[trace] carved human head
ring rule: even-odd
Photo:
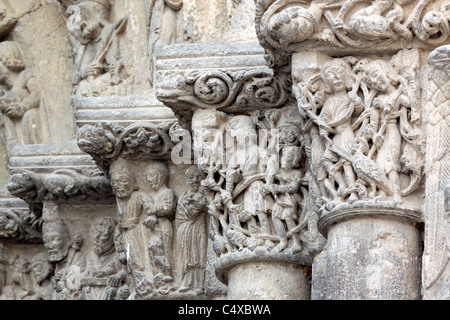
[[[342,91],[351,87],[351,82],[350,84],[351,76],[351,72],[350,67],[346,61],[342,59],[333,59],[333,60],[325,64],[322,70],[322,76],[324,80],[327,93],[328,92],[337,92]]]
[[[108,18],[111,5],[109,0],[90,0],[86,1],[82,1],[73,8],[73,22],[77,25],[81,32],[82,37],[86,39],[94,39],[100,34],[102,27],[108,23]]]
[[[107,217],[100,220],[95,224],[94,229],[94,242],[93,244],[94,248],[94,252],[99,256],[112,251],[112,249],[114,246],[114,240],[116,223],[114,219]]]
[[[206,176],[197,166],[193,165],[186,170],[185,174],[188,185],[191,190],[196,192],[200,189],[201,181],[205,179],[207,177]]]
[[[47,251],[50,262],[59,262],[64,259],[67,255],[69,250],[70,240],[70,235],[68,229],[66,225],[63,221],[59,220],[54,220],[56,221],[44,222],[42,229],[44,246]]]
[[[45,279],[49,278],[52,273],[53,269],[53,267],[49,260],[47,253],[37,253],[32,259],[30,263],[30,270],[35,279],[36,283],[41,284]]]
[[[151,189],[155,191],[159,190],[160,186],[167,185],[169,176],[169,172],[167,167],[164,163],[158,162],[151,162],[147,167],[145,173],[146,178],[149,183],[150,190]]]
[[[113,162],[110,167],[111,179],[111,184],[113,192],[118,198],[122,199],[130,197],[133,192],[138,189],[135,177],[127,161],[120,158]]]
[[[293,6],[282,10],[271,16],[267,24],[268,31],[272,38],[280,43],[283,47],[287,47],[289,44],[301,42],[310,39],[317,30],[318,26],[317,20],[311,11],[301,6]]]
[[[369,88],[377,90],[381,92],[386,92],[390,90],[396,82],[392,74],[393,70],[392,66],[390,65],[388,61],[380,60],[375,60],[368,63],[365,68],[362,79],[368,86]]]
[[[281,162],[281,168],[287,170],[292,169],[298,166],[303,159],[304,157],[304,153],[301,147],[293,146],[287,146],[282,149]]]
[[[21,51],[19,47],[16,42],[10,41],[4,41],[0,43],[0,80],[7,76],[8,70],[10,70],[14,72],[18,72],[22,71],[25,67],[23,60],[23,56]]]

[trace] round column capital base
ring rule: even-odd
[[[228,275],[230,270],[239,265],[251,263],[258,263],[265,264],[269,263],[276,264],[283,264],[292,265],[300,268],[313,266],[311,257],[305,254],[299,253],[294,254],[281,252],[281,253],[270,252],[265,249],[256,249],[252,251],[245,249],[244,250],[226,254],[220,257],[214,264],[216,276],[220,281],[226,285],[228,285]]]
[[[421,211],[418,209],[395,204],[392,202],[384,202],[362,201],[351,205],[345,203],[335,206],[332,210],[321,212],[318,223],[318,231],[327,237],[329,230],[335,225],[341,222],[355,219],[366,218],[378,218],[396,220],[401,220],[407,223],[416,224],[422,222],[421,215]]]

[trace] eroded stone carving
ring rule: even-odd
[[[423,275],[424,279],[425,295],[427,299],[431,296],[445,299],[449,297],[448,286],[448,278],[443,274],[448,274],[446,271],[449,259],[447,238],[449,233],[446,222],[448,212],[448,189],[446,185],[450,172],[449,152],[450,148],[450,130],[448,99],[447,97],[449,76],[448,67],[449,46],[445,45],[434,50],[428,57],[428,74],[429,84],[427,114],[427,140],[426,169],[427,173],[426,188],[425,221],[426,225],[425,230],[424,269]]]
[[[94,227],[93,242],[93,252],[89,253],[86,259],[86,269],[81,277],[82,296],[84,300],[121,300],[127,298],[128,290],[128,286],[125,284],[126,274],[124,267],[119,258],[119,254],[116,251],[115,245],[116,223],[113,218],[104,218],[96,222]]]
[[[136,123],[125,128],[117,125],[106,123],[98,123],[95,125],[86,125],[80,128],[77,134],[77,143],[81,150],[91,155],[101,170],[108,174],[108,169],[112,161],[122,156],[129,159],[138,160],[142,160],[163,159],[168,157],[174,145],[169,135],[170,127],[175,124],[171,122],[157,125],[150,123]]]
[[[268,51],[268,59],[270,64],[280,67],[288,65],[288,54],[305,48],[316,48],[320,50],[346,50],[350,48],[357,50],[369,48],[376,50],[397,49],[408,47],[413,43],[419,43],[426,46],[434,46],[443,44],[448,38],[450,34],[448,15],[448,4],[442,5],[436,1],[424,0],[379,0],[375,1],[353,0],[329,2],[325,1],[314,1],[308,2],[295,0],[273,1],[256,0],[256,30],[261,43]]]
[[[298,126],[302,120],[296,108],[287,107],[279,110],[271,109],[263,114],[255,112],[250,115],[226,115],[214,110],[199,110],[194,114],[193,125],[195,139],[196,153],[200,152],[198,159],[199,166],[207,176],[201,183],[207,188],[212,236],[216,253],[220,255],[245,249],[252,251],[258,248],[271,252],[299,253],[303,247],[302,242],[307,239],[303,236],[308,224],[308,216],[304,202],[308,195],[306,187],[307,179],[304,169],[305,156]],[[260,141],[257,137],[257,128],[259,129]]]
[[[43,227],[43,236],[44,246],[48,254],[49,261],[55,265],[55,272],[51,281],[53,289],[53,300],[81,300],[82,296],[81,287],[81,276],[86,267],[86,259],[80,251],[83,244],[83,239],[81,235],[77,235],[72,238],[66,225],[62,220],[44,222]]]
[[[14,171],[7,186],[10,193],[15,196],[20,197],[28,203],[34,214],[40,217],[42,210],[42,201],[47,200],[57,200],[55,199],[65,200],[72,198],[84,199],[89,197],[98,198],[107,197],[112,195],[110,181],[98,170],[84,170],[60,169],[50,173],[37,173],[33,171],[25,169]]]
[[[185,172],[187,183],[189,189],[181,194],[178,200],[175,217],[176,235],[176,242],[178,249],[181,253],[179,255],[180,259],[182,282],[178,292],[185,292],[189,290],[193,290],[198,294],[204,293],[207,240],[207,227],[206,222],[208,201],[201,187],[201,181],[207,176],[195,166],[191,166]]]
[[[92,96],[107,95],[111,93],[112,87],[122,82],[127,76],[121,57],[118,35],[123,31],[126,25],[127,18],[122,18],[113,23],[108,21],[111,4],[111,0],[93,0],[91,1],[81,1],[75,5],[68,8],[68,10],[71,14],[67,21],[67,28],[74,55],[74,67],[73,82],[76,86],[75,91],[77,95],[84,96]]]
[[[41,97],[41,90],[37,79],[31,70],[25,66],[22,52],[17,43],[13,41],[4,41],[0,43],[0,52],[1,58],[0,65],[1,69],[0,90],[0,106],[6,133],[6,144],[10,147],[14,144],[37,144],[43,142],[42,122],[40,117],[39,108]]]
[[[392,201],[396,205],[402,203],[402,197],[410,195],[418,189],[422,177],[421,152],[420,114],[418,103],[418,81],[415,76],[419,61],[418,52],[413,50],[403,50],[389,60],[350,57],[332,60],[326,63],[319,72],[310,76],[308,80],[294,84],[294,91],[297,98],[300,113],[304,116],[307,124],[311,163],[311,171],[318,185],[322,199],[322,209],[330,210],[339,203],[346,202],[350,205],[359,200],[370,201]],[[402,175],[403,182],[407,176],[408,184],[399,182]]]

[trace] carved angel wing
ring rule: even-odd
[[[444,197],[444,183],[450,175],[450,154],[442,150],[448,150],[450,143],[450,128],[448,120],[450,98],[448,97],[450,82],[450,46],[446,45],[435,49],[428,58],[429,70],[429,86],[427,130],[428,132],[427,141],[426,164],[427,180],[426,184],[425,227],[424,278],[425,289],[430,289],[442,275],[449,261],[449,254],[446,244]]]

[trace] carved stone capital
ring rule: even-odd
[[[219,43],[209,44],[206,48],[195,45],[175,45],[163,47],[157,52],[157,58],[156,69],[157,73],[156,92],[157,98],[174,111],[182,127],[190,129],[192,115],[196,109],[216,109],[226,113],[248,112],[255,110],[264,110],[283,106],[290,97],[288,78],[275,76],[267,66],[263,58],[261,47],[254,42],[245,42],[240,45],[236,44]]]
[[[288,65],[291,52],[313,49],[331,54],[350,54],[370,52],[384,52],[414,47],[431,48],[444,44],[450,36],[450,27],[448,19],[448,5],[441,4],[436,1],[419,0],[397,1],[355,1],[351,0],[337,1],[329,1],[315,0],[311,1],[291,0],[255,0],[256,8],[256,29],[259,41],[267,51],[271,65],[278,68]]]

